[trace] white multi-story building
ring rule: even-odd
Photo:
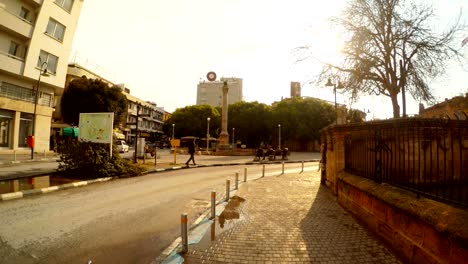
[[[238,78],[221,78],[221,81],[215,81],[209,82],[203,81],[198,84],[197,89],[197,105],[210,105],[214,107],[222,107],[222,99],[223,93],[222,88],[225,80],[227,83],[229,88],[228,93],[228,104],[236,103],[242,101],[242,79]]]
[[[0,0],[0,152],[11,152],[15,150],[28,150],[27,137],[33,134],[35,135],[35,151],[41,152],[49,149],[51,118],[56,104],[55,95],[64,88],[68,62],[73,38],[82,6],[84,0]],[[37,105],[35,98],[37,88]],[[43,74],[46,68],[48,73]]]
[[[109,85],[109,87],[116,86],[120,88],[127,99],[128,107],[126,120],[126,124],[122,124],[122,127],[119,127],[122,137],[121,139],[125,139],[129,144],[134,144],[137,132],[135,123],[137,122],[137,111],[140,106],[138,121],[138,136],[144,138],[148,141],[154,141],[162,137],[163,132],[162,127],[164,123],[164,117],[166,113],[162,107],[158,107],[155,102],[145,101],[130,94],[130,89],[123,84],[117,84],[76,63],[70,63],[68,66],[68,70],[65,88],[73,80],[84,76],[90,79],[98,79]],[[52,135],[64,134],[60,131],[64,128],[71,126],[62,122],[62,117],[60,111],[55,111],[53,115],[52,131]],[[63,92],[61,92],[56,94],[57,100],[59,102]],[[60,109],[61,106],[58,102],[56,109]],[[115,135],[119,137],[120,133]]]

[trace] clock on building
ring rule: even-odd
[[[212,71],[210,71],[209,73],[208,71],[207,78],[209,81],[215,81],[217,76],[216,77],[216,73]]]

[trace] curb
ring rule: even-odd
[[[53,186],[39,189],[27,190],[17,192],[2,194],[0,196],[0,201],[5,201],[9,200],[18,199],[25,197],[52,192],[60,190],[63,190],[78,187],[85,186],[90,184],[108,181],[113,179],[115,177],[108,177],[104,178],[100,178],[92,180],[86,181],[75,182],[57,186]]]
[[[8,165],[24,163],[38,162],[47,161],[56,161],[60,158],[39,158],[41,159],[27,160],[20,160],[0,161],[0,166],[4,165]]]
[[[42,194],[62,190],[84,186],[95,183],[109,181],[119,177],[107,177],[105,178],[100,178],[92,180],[71,183],[43,188],[42,189],[26,190],[10,193],[0,194],[0,201],[4,201],[18,199],[30,196]],[[176,170],[186,169],[207,167],[226,166],[247,165],[264,164],[281,164],[282,162],[287,163],[315,162],[320,161],[317,159],[310,159],[312,160],[294,161],[273,161],[256,163],[252,162],[238,163],[222,163],[206,165],[197,165],[194,167],[176,166],[167,168],[153,169],[148,170],[142,173],[142,176],[147,174],[154,173]],[[32,177],[36,175],[31,175]],[[30,161],[32,162],[36,160]]]

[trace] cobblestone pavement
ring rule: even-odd
[[[246,201],[241,202],[236,212],[231,211],[230,215],[240,219],[220,221],[222,215],[198,244],[189,246],[189,252],[184,255],[185,263],[401,263],[399,259],[380,241],[363,227],[346,211],[336,202],[336,198],[328,188],[320,185],[320,177],[318,172],[308,172],[299,174],[295,173],[286,175],[268,177],[242,185],[235,195]],[[220,228],[220,222],[224,222],[224,228]]]

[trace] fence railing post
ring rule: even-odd
[[[216,217],[216,191],[212,191],[211,194],[211,219],[215,219]]]
[[[284,174],[284,166],[285,166],[284,162],[282,162],[282,174]]]
[[[226,201],[229,201],[230,197],[230,180],[226,180]]]
[[[235,190],[239,189],[238,188],[238,182],[239,174],[237,171],[235,174]]]
[[[244,168],[244,182],[248,181],[247,180],[247,168]]]
[[[265,177],[265,165],[263,165],[262,172],[262,177]]]
[[[181,253],[185,253],[188,252],[188,233],[187,224],[188,220],[186,212],[181,215],[181,230],[182,246]]]
[[[301,172],[304,172],[304,161],[302,161],[302,165]],[[320,165],[319,164],[319,166],[320,166]]]

